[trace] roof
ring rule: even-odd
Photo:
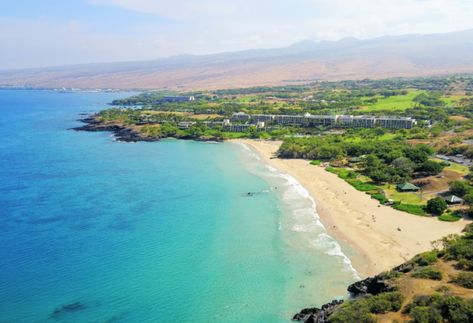
[[[404,184],[398,184],[397,187],[399,190],[419,190],[420,188],[410,183],[402,183]]]
[[[458,203],[462,203],[464,200],[461,198],[454,195],[450,195],[445,197],[444,196],[444,200],[448,202],[449,203],[453,204]]]

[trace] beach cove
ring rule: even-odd
[[[392,268],[410,259],[417,254],[432,249],[432,242],[454,233],[460,233],[468,222],[463,220],[453,223],[441,222],[436,219],[411,215],[383,205],[366,194],[357,190],[336,175],[328,172],[323,167],[311,165],[308,160],[273,158],[281,143],[280,141],[238,140],[238,142],[248,146],[261,156],[264,161],[280,171],[291,175],[307,189],[316,202],[317,213],[329,234],[351,246],[357,252],[352,258],[352,263],[357,270],[364,275],[370,276]]]
[[[1,237],[0,320],[20,322],[56,320],[65,322],[92,321],[146,322],[167,321],[178,317],[196,322],[220,321],[233,322],[288,322],[294,313],[304,307],[320,305],[334,298],[347,297],[346,286],[358,279],[350,260],[355,258],[349,246],[332,238],[315,215],[314,202],[307,190],[292,177],[271,167],[245,146],[232,143],[215,144],[180,140],[128,143],[117,142],[110,132],[79,132],[68,130],[79,125],[76,119],[99,110],[114,98],[130,96],[130,93],[61,93],[49,91],[1,91],[0,106],[3,113],[0,149],[0,173]]]

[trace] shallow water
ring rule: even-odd
[[[150,143],[127,144],[115,142],[109,133],[90,133],[69,131],[81,113],[104,109],[106,103],[131,93],[59,93],[44,91],[0,91],[0,246],[0,322],[168,322],[173,320],[200,322],[287,322],[301,307],[319,305],[336,297],[344,297],[346,287],[356,276],[345,254],[351,251],[329,237],[314,212],[314,201],[295,180],[266,166],[246,147],[234,143],[212,144],[172,140]]]

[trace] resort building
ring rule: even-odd
[[[353,117],[352,126],[358,128],[372,128],[376,127],[376,123],[377,119],[375,117],[363,116],[355,116]]]
[[[184,122],[179,122],[177,125],[178,128],[183,129],[187,129],[196,124],[198,122],[192,121],[182,121]]]
[[[274,119],[274,115],[268,115],[258,114],[256,115],[252,115],[250,116],[252,123],[264,122],[269,123],[273,121]]]
[[[417,122],[413,119],[409,117],[380,117],[378,118],[377,119],[377,126],[384,128],[391,129],[409,129],[413,128],[416,123]]]
[[[335,115],[312,115],[308,114],[307,116],[306,114],[307,121],[307,125],[310,126],[332,126],[336,124],[337,122],[337,116]]]
[[[274,115],[274,123],[281,125],[290,126],[303,126],[307,124],[307,119],[305,116],[299,115]]]
[[[371,128],[380,127],[390,129],[410,129],[416,125],[416,120],[409,117],[385,117],[365,116],[343,115],[312,115],[308,113],[301,115],[270,115],[260,114],[252,115],[241,112],[233,114],[230,120],[233,122],[257,124],[259,122],[264,122],[267,124],[272,124],[286,126],[311,127],[321,126],[347,128]]]
[[[251,118],[251,116],[250,115],[243,112],[238,112],[233,114],[230,120],[233,122],[248,122]]]

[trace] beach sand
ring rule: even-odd
[[[247,145],[259,154],[265,162],[282,172],[292,176],[302,184],[310,193],[316,202],[316,209],[329,234],[349,244],[357,254],[351,260],[357,271],[364,275],[374,275],[398,265],[410,259],[416,254],[432,249],[432,242],[453,233],[460,233],[468,222],[464,220],[452,223],[440,221],[436,218],[422,217],[408,214],[380,204],[365,193],[358,191],[334,174],[327,172],[323,167],[311,165],[308,160],[294,159],[274,159],[274,155],[282,142],[272,141],[238,140],[239,142]]]

